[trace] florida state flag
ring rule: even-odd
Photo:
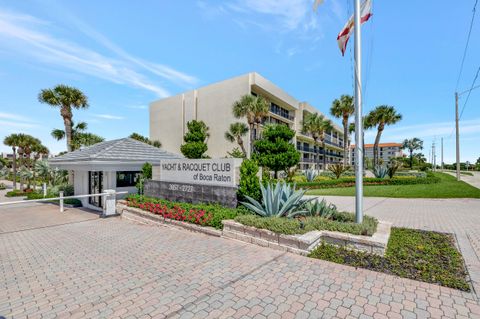
[[[340,49],[342,53],[342,56],[344,56],[349,38],[354,29],[354,16],[352,15],[342,30],[337,37],[337,42]],[[371,0],[365,0],[361,6],[361,14],[360,12],[361,20],[361,24],[365,23],[372,16],[371,7]]]

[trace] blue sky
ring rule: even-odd
[[[315,15],[310,8],[313,0],[135,1],[120,0],[88,1],[12,1],[0,0],[0,139],[13,132],[26,132],[39,137],[54,152],[65,150],[64,142],[56,142],[48,135],[52,129],[64,127],[58,111],[36,101],[39,90],[62,83],[77,87],[88,95],[90,102],[89,110],[74,112],[74,121],[88,121],[90,131],[110,139],[126,136],[135,131],[148,136],[148,104],[153,100],[251,71],[257,71],[300,100],[308,101],[322,111],[327,113],[333,99],[345,93],[352,94],[352,41],[345,56],[341,56],[336,43],[336,36],[352,12],[352,1],[327,0]],[[387,142],[420,136],[425,142],[424,154],[428,155],[432,141],[445,137],[445,162],[454,161],[454,94],[474,0],[450,1],[374,1],[373,16],[363,27],[363,54],[364,108],[366,112],[380,104],[394,105],[403,116],[402,122],[386,129],[382,141]],[[472,92],[461,121],[461,160],[475,161],[480,155],[480,88]],[[480,16],[477,17],[459,86],[460,91],[469,89],[480,63]],[[373,142],[374,134],[373,130],[365,135],[368,142]],[[465,94],[460,101],[461,108],[465,100]],[[9,151],[2,144],[0,151]]]

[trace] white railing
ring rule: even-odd
[[[103,212],[102,216],[104,217],[116,214],[115,208],[116,204],[116,195],[120,195],[127,194],[127,191],[117,192],[114,190],[106,190],[102,193],[82,195],[63,196],[63,191],[59,191],[59,197],[27,200],[15,201],[4,202],[0,203],[0,207],[10,205],[30,203],[43,202],[59,201],[60,212],[64,212],[64,200],[67,199],[97,197],[102,197],[103,203]]]

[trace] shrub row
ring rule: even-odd
[[[354,214],[342,212],[338,212],[333,215],[332,219],[328,219],[321,217],[307,217],[300,219],[283,218],[273,217],[262,217],[250,214],[240,215],[235,218],[235,221],[247,226],[251,226],[262,229],[266,229],[276,233],[289,235],[306,233],[310,231],[319,230],[337,231],[351,234],[372,236],[375,232],[378,224],[378,220],[369,216],[365,216],[362,224],[356,224]]]
[[[36,192],[32,192],[27,194],[27,199],[30,200],[48,198],[58,197],[59,196],[49,192],[45,198],[42,193]],[[80,200],[76,198],[66,198],[68,199],[64,199],[64,204],[69,205],[71,205],[75,207],[81,207],[83,206],[81,200]],[[59,203],[59,200],[53,200],[50,202]],[[68,195],[71,196],[73,195]]]
[[[386,253],[384,257],[367,253],[350,250],[327,244],[323,244],[311,253],[310,257],[363,268],[395,275],[402,277],[441,285],[462,290],[469,291],[470,287],[466,280],[466,272],[461,254],[455,247],[453,236],[449,234],[402,228],[392,228],[391,234],[388,244]]]
[[[33,192],[33,190],[31,189],[24,189],[24,191],[18,190],[14,190],[10,191],[5,194],[6,197],[16,197],[27,196],[28,194]]]
[[[391,178],[367,178],[369,177],[363,179],[363,185],[402,185],[425,184],[432,184],[440,182],[440,178],[437,177],[430,173],[428,173],[426,178],[420,178],[405,176]],[[342,178],[335,180],[328,180],[315,182],[305,183],[297,183],[297,188],[310,189],[335,188],[344,187],[350,187],[355,185],[355,178]]]
[[[167,218],[193,223],[205,226],[210,226],[219,229],[223,228],[222,220],[233,219],[238,215],[247,213],[246,209],[242,208],[234,209],[212,204],[194,204],[179,202],[173,202],[155,198],[151,198],[140,195],[131,195],[126,198],[128,206],[136,207]]]

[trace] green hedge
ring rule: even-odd
[[[380,256],[346,249],[324,243],[311,253],[310,257],[363,268],[395,275],[402,277],[441,285],[462,290],[469,291],[470,287],[466,280],[466,272],[462,256],[455,246],[453,236],[449,234],[427,231],[402,228],[392,228],[385,256]]]
[[[33,192],[32,190],[28,191],[24,192],[26,191],[17,190],[13,190],[8,192],[7,192],[5,196],[8,197],[17,197],[28,196],[28,194]]]
[[[366,215],[362,224],[356,224],[354,214],[342,212],[334,213],[332,220],[321,217],[307,217],[300,220],[298,219],[271,217],[263,217],[256,215],[249,214],[245,215],[240,215],[235,218],[235,221],[247,226],[251,226],[262,229],[267,229],[276,233],[290,235],[308,233],[306,232],[317,230],[324,230],[335,231],[359,235],[364,235],[371,236],[376,230],[378,223],[377,219]]]
[[[138,203],[148,203],[165,205],[169,208],[179,207],[188,211],[192,209],[197,210],[202,210],[208,213],[212,214],[212,219],[204,226],[210,226],[219,229],[223,228],[222,220],[232,219],[241,214],[245,214],[249,212],[243,207],[235,209],[236,208],[229,208],[214,204],[193,204],[181,202],[173,202],[171,201],[148,197],[142,195],[138,195],[130,195],[125,199],[128,201],[132,201],[134,200]]]
[[[440,182],[440,178],[436,177],[431,173],[427,173],[427,178],[414,178],[416,177],[406,178],[404,175],[400,178],[369,178],[367,177],[363,179],[363,185],[402,185],[425,184],[432,184]],[[306,183],[298,183],[296,184],[298,188],[309,189],[336,188],[343,187],[350,187],[355,185],[355,178],[340,178],[340,179]]]

